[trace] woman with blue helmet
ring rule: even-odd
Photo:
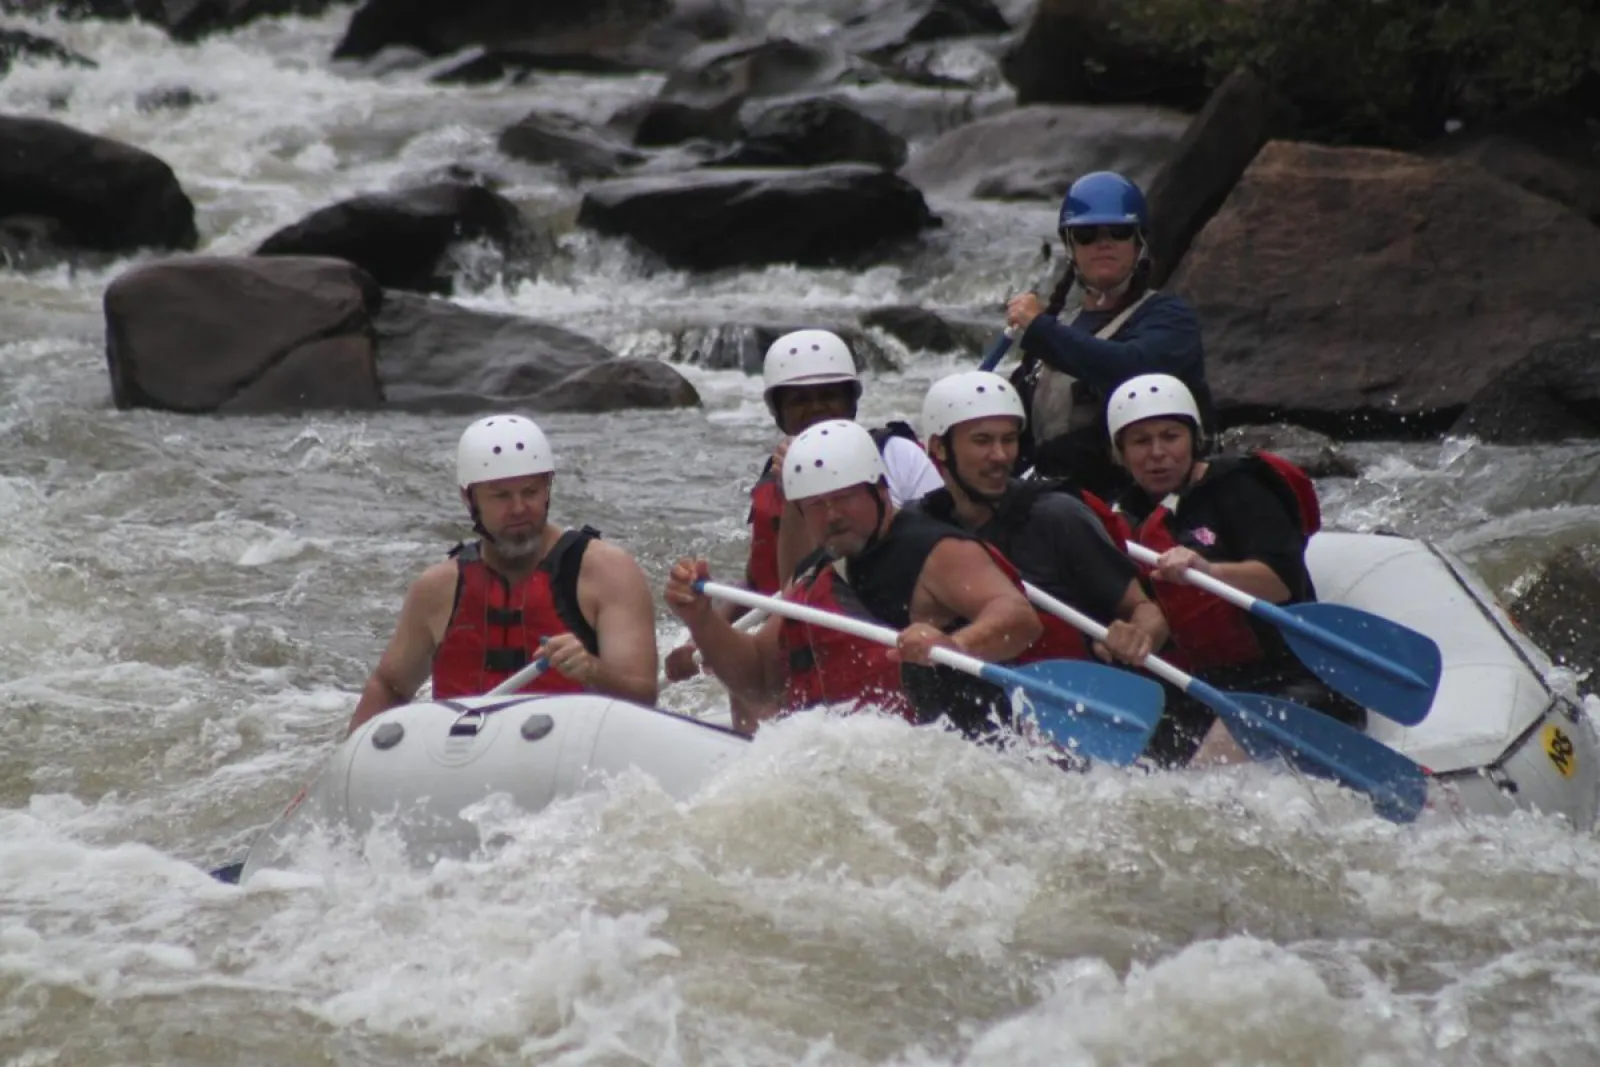
[[[1024,360],[1012,380],[1026,399],[1033,435],[1022,461],[1044,476],[1071,478],[1082,488],[1109,497],[1127,484],[1126,472],[1114,464],[1106,446],[1105,399],[1124,381],[1143,374],[1160,373],[1179,378],[1195,397],[1208,427],[1214,422],[1199,323],[1192,306],[1176,295],[1149,287],[1148,209],[1142,190],[1122,175],[1103,170],[1085,175],[1071,185],[1060,212],[1059,231],[1067,251],[1067,268],[1046,305],[1032,292],[1010,299],[1006,324],[1016,333]],[[1061,315],[1075,286],[1081,291],[1081,308],[1068,319]]]

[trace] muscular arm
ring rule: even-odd
[[[758,722],[770,715],[783,690],[786,673],[781,658],[778,636],[783,620],[776,616],[770,617],[752,634],[740,632],[719,615],[709,612],[703,622],[690,624],[691,633],[705,664],[732,694],[747,702],[751,707],[763,709],[767,714],[741,716],[734,721],[735,728],[745,733],[753,732]]]
[[[992,661],[1010,661],[1030,646],[1041,634],[1043,625],[1019,588],[998,567],[981,543],[951,537],[939,542],[925,562],[913,602],[913,621],[940,626],[957,617],[970,621],[950,637],[973,656]]]
[[[410,701],[429,674],[454,595],[457,572],[456,564],[448,562],[433,565],[423,572],[408,590],[394,634],[376,666],[366,682],[348,728],[349,733],[376,715]]]
[[[1176,299],[1156,296],[1135,312],[1116,339],[1102,340],[1091,333],[1041,314],[1032,320],[1020,341],[1022,348],[1052,368],[1082,380],[1104,393],[1132,376],[1150,373],[1163,373],[1186,379],[1202,367],[1203,353],[1199,321],[1191,307]]]
[[[1117,608],[1116,617],[1120,620],[1125,621],[1149,636],[1152,649],[1158,653],[1170,636],[1170,628],[1160,607],[1147,595],[1139,581],[1135,578],[1129,582],[1123,597]]]
[[[795,504],[785,501],[779,526],[778,549],[779,584],[786,585],[792,579],[800,562],[813,553],[818,547],[811,537],[803,517]]]
[[[1291,595],[1289,588],[1269,565],[1259,560],[1248,560],[1239,562],[1212,562],[1208,564],[1206,573],[1259,599],[1276,604],[1287,602]]]
[[[583,558],[577,589],[579,608],[596,632],[598,643],[598,669],[588,684],[596,691],[648,705],[654,704],[658,695],[656,639],[653,602],[646,578],[635,560],[619,546],[599,540],[590,541]]]

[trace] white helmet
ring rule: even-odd
[[[854,397],[858,401],[862,390],[852,353],[844,341],[833,332],[817,329],[793,331],[780,337],[767,350],[763,364],[764,398],[770,411],[777,417],[774,389],[783,387],[847,382],[852,384]]]
[[[1172,376],[1160,374],[1146,374],[1129,379],[1112,391],[1107,408],[1107,423],[1112,446],[1116,449],[1118,436],[1123,429],[1136,422],[1158,417],[1185,418],[1192,422],[1198,447],[1201,424],[1198,408],[1192,394],[1182,381]]]
[[[500,414],[486,417],[475,422],[464,431],[458,444],[457,463],[458,485],[464,490],[479,482],[553,472],[555,468],[552,450],[545,435],[533,421],[518,415]]]
[[[853,486],[865,484],[875,485],[888,477],[877,444],[866,429],[849,420],[829,420],[811,426],[794,439],[785,455],[782,474],[784,496],[791,501],[799,501]]]
[[[1022,401],[1016,390],[1005,378],[987,371],[969,371],[948,376],[939,380],[929,389],[924,402],[922,416],[922,430],[926,439],[941,436],[958,423],[990,417],[1014,417],[1024,424],[1026,415]]]

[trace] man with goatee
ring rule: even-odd
[[[351,722],[350,730],[383,711],[409,701],[430,674],[434,699],[480,695],[542,655],[550,666],[521,691],[537,693],[597,692],[651,705],[657,697],[656,648],[652,600],[645,577],[632,556],[588,527],[567,531],[548,522],[555,468],[553,453],[544,433],[531,420],[515,415],[494,415],[476,421],[462,434],[457,453],[457,485],[480,539],[456,546],[449,559],[428,567],[409,589],[395,633],[366,684]]]

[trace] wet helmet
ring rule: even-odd
[[[1084,175],[1071,184],[1061,209],[1058,228],[1063,237],[1070,226],[1135,223],[1142,232],[1148,228],[1148,207],[1143,193],[1133,182],[1119,174],[1108,171],[1099,171]]]
[[[862,391],[853,356],[847,344],[833,332],[817,329],[805,329],[786,334],[778,338],[768,349],[763,362],[764,398],[770,412],[777,418],[775,390],[789,386],[802,386],[835,383],[850,383],[853,388],[853,399],[859,400]]]
[[[1201,446],[1201,421],[1198,407],[1190,390],[1178,378],[1161,374],[1147,374],[1130,379],[1113,389],[1107,404],[1107,424],[1113,449],[1118,449],[1118,439],[1122,430],[1134,423],[1153,418],[1173,418],[1187,420],[1193,426],[1196,450]]]
[[[497,414],[477,420],[462,433],[457,449],[457,477],[459,487],[464,490],[477,483],[553,472],[555,468],[552,450],[544,434],[534,422],[519,415]]]
[[[942,436],[953,426],[962,422],[991,417],[1014,417],[1025,423],[1026,415],[1022,401],[1016,390],[1005,378],[987,371],[969,371],[948,376],[937,381],[929,390],[925,398],[922,414],[922,433],[928,438]]]
[[[866,429],[849,420],[828,420],[809,427],[794,439],[784,457],[782,476],[784,496],[791,501],[798,501],[858,485],[875,485],[888,478],[877,443]]]

